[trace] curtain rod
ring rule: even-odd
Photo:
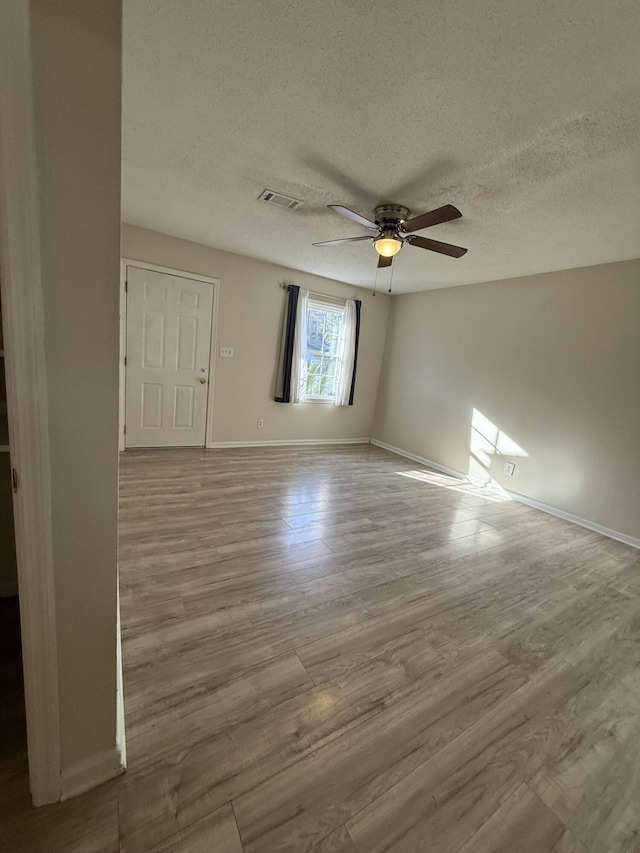
[[[318,297],[324,300],[329,300],[341,303],[342,304],[346,304],[346,299],[341,297],[337,297],[317,292],[309,291],[309,295],[313,297]],[[288,291],[291,285],[287,283],[281,282],[280,287]]]

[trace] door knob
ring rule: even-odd
[[[205,384],[207,383],[207,379],[203,377],[201,377],[199,381],[200,381],[201,384]]]

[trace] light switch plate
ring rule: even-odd
[[[230,347],[220,347],[220,357],[232,358],[234,355],[234,349]]]
[[[504,466],[504,471],[505,475],[510,476],[510,477],[514,475],[515,467],[515,463],[511,462],[506,462]]]

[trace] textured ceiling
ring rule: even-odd
[[[394,261],[393,292],[423,290],[627,259],[640,256],[640,2],[631,0],[224,0],[124,0],[123,218],[129,222],[220,248],[366,287],[375,284],[377,255],[368,242],[314,249],[312,242],[367,233],[325,208],[339,202],[371,217],[374,205],[388,200],[403,204],[416,214],[449,202],[459,207],[464,218],[420,232],[425,236],[466,246],[470,252],[459,261],[406,245]],[[302,199],[304,207],[294,212],[257,201],[265,187]],[[389,287],[389,270],[380,270],[377,288]]]

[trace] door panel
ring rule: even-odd
[[[164,368],[165,321],[164,315],[157,311],[149,311],[143,309],[143,326],[142,330],[143,338],[142,367],[159,368]]]
[[[187,386],[175,386],[174,416],[174,427],[179,428],[193,428],[194,414],[194,391],[193,387]]]
[[[196,368],[196,355],[197,345],[198,323],[194,318],[181,316],[178,320],[177,341],[177,368],[194,371]]]
[[[209,369],[213,299],[213,285],[159,272],[132,267],[127,267],[127,355],[125,393],[125,447],[190,446],[204,446],[209,385]]]
[[[145,428],[160,428],[162,425],[162,408],[163,386],[157,383],[151,383],[143,382],[141,386],[142,394],[142,410],[141,425]]]

